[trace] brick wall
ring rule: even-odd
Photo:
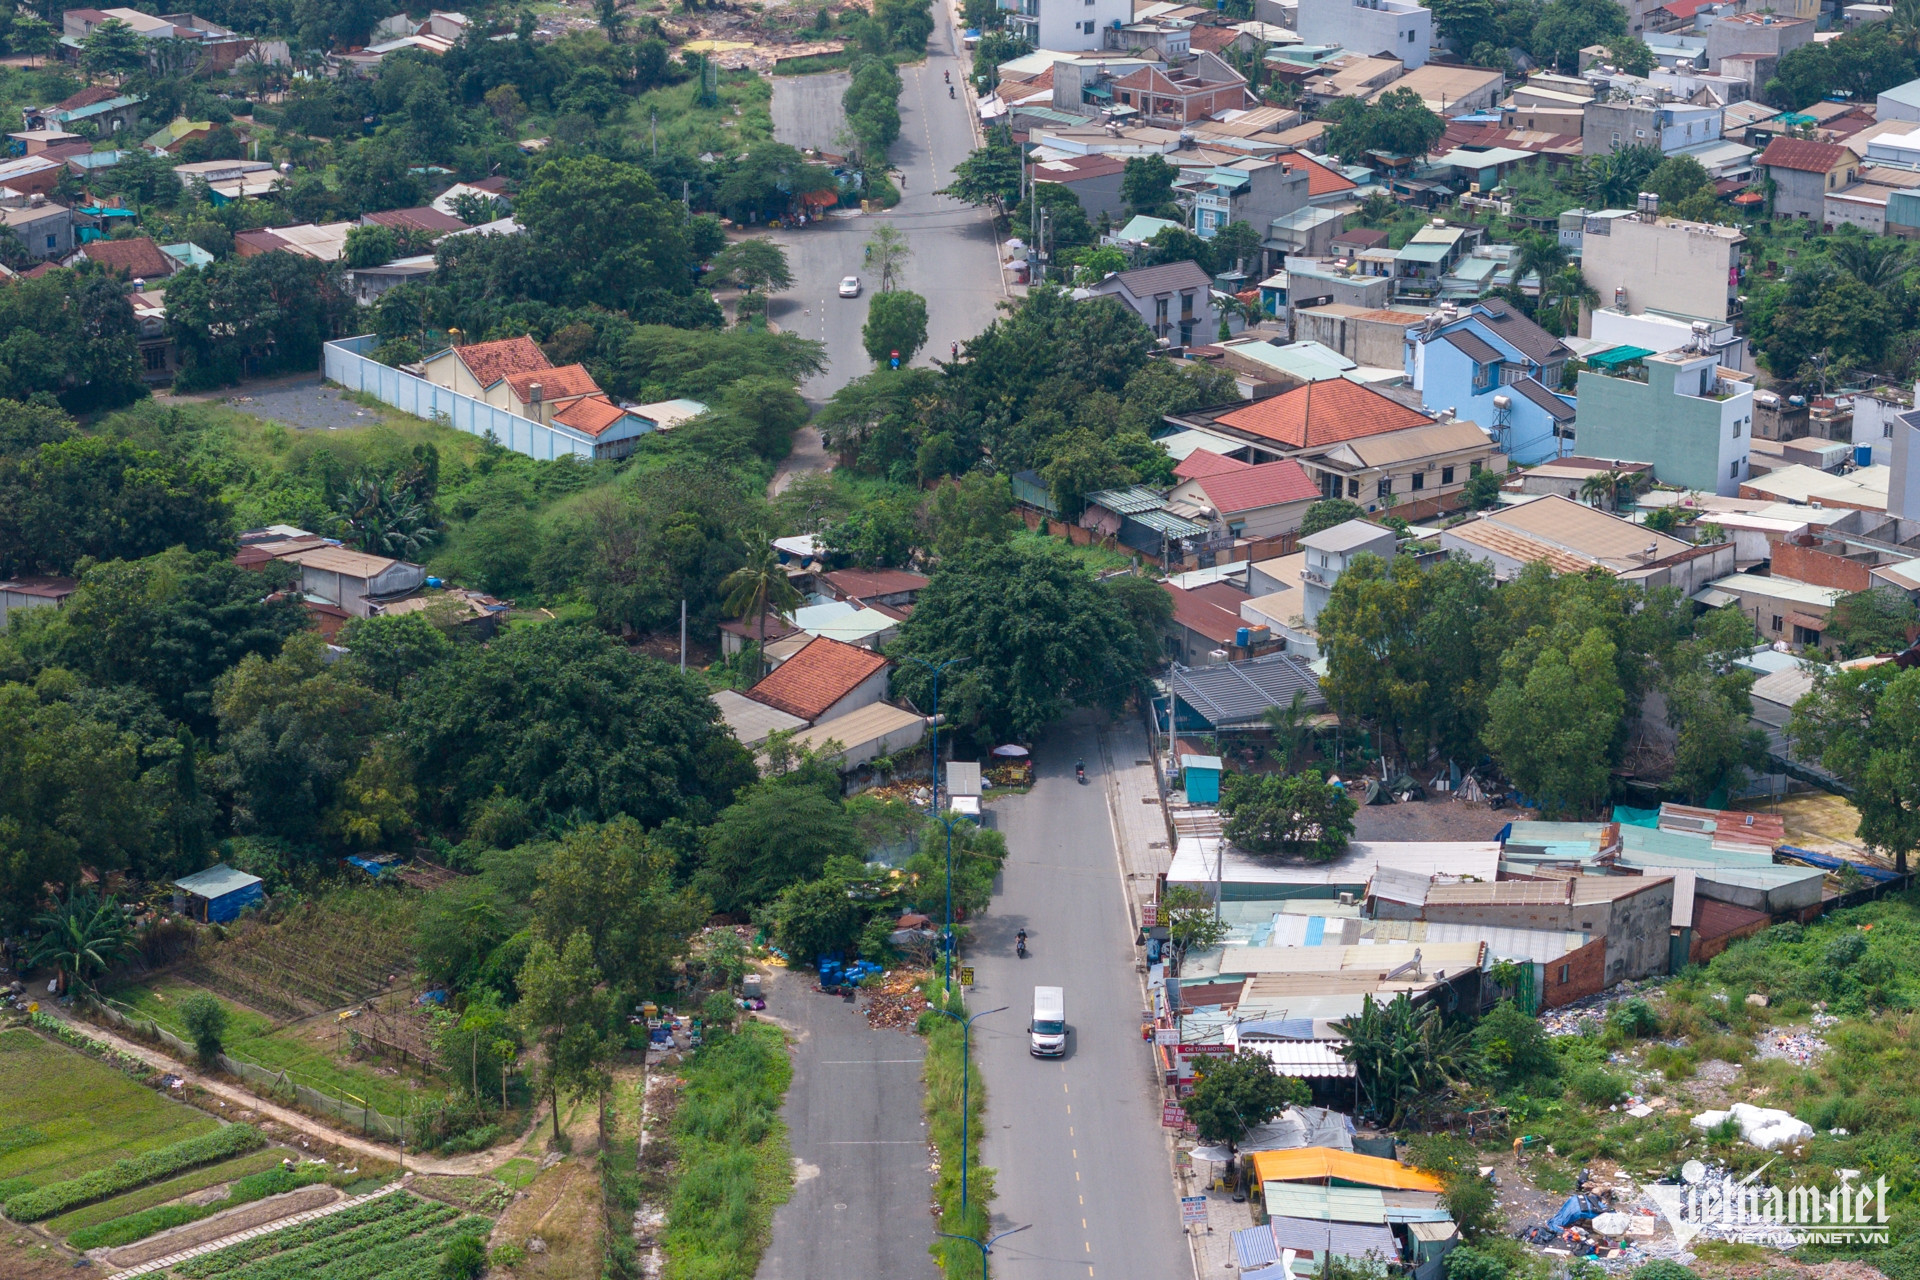
[[[1773,576],[1819,586],[1853,592],[1867,590],[1871,586],[1869,566],[1814,547],[1801,546],[1789,541],[1770,541],[1772,557],[1771,570]]]
[[[1596,938],[1584,946],[1554,962],[1546,963],[1541,1002],[1541,1008],[1550,1008],[1566,1004],[1599,992],[1605,988],[1606,942],[1604,938]]]

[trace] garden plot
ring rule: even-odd
[[[214,1118],[163,1097],[113,1069],[25,1029],[0,1032],[0,1197],[7,1197],[104,1168],[120,1160],[214,1131],[220,1126]]]
[[[205,951],[184,973],[193,981],[279,1021],[295,1020],[362,1001],[387,990],[409,973],[413,926],[418,907],[418,897],[395,890],[367,886],[336,890],[299,907],[269,925],[242,926],[236,935]]]
[[[440,1274],[441,1255],[450,1241],[464,1234],[484,1238],[494,1226],[490,1218],[463,1214],[452,1206],[399,1192],[379,1197],[340,1212],[242,1242],[172,1266],[167,1274],[180,1280],[435,1280]]]

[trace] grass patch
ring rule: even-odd
[[[704,1280],[753,1276],[768,1241],[773,1210],[790,1195],[792,1175],[786,1128],[778,1112],[792,1075],[783,1032],[769,1024],[749,1020],[735,1033],[721,1035],[691,1057],[682,1073],[687,1082],[670,1129],[679,1167],[664,1237],[668,1280]]]
[[[719,72],[717,107],[698,106],[699,77],[680,84],[657,89],[641,94],[627,111],[624,129],[636,138],[651,146],[650,115],[656,112],[660,150],[665,152],[671,149],[696,154],[706,151],[739,151],[757,143],[773,141],[770,82],[749,71]]]
[[[798,76],[846,70],[862,54],[856,49],[846,49],[836,53],[816,54],[777,62],[771,71],[774,76]]]
[[[157,1094],[110,1067],[26,1030],[0,1031],[0,1197],[11,1197],[59,1180],[69,1179],[187,1138],[212,1133],[221,1126],[213,1118]]]
[[[1068,540],[1029,530],[1015,532],[1013,542],[1045,543],[1054,548],[1062,549],[1094,572],[1130,568],[1137,556],[1094,545],[1078,546]]]
[[[994,1194],[994,1171],[979,1164],[979,1153],[984,1134],[985,1089],[977,1067],[963,1072],[963,1027],[953,1019],[930,1011],[921,1015],[919,1029],[928,1041],[924,1072],[929,1133],[939,1152],[940,1172],[933,1191],[941,1210],[939,1230],[985,1241],[990,1230],[989,1208]],[[975,1280],[983,1274],[980,1250],[961,1241],[937,1239],[930,1248],[948,1280]],[[938,985],[930,980],[926,992],[931,1003],[963,1018],[968,1016],[964,999],[956,989],[942,1004]],[[962,1124],[967,1132],[967,1206],[960,1209]],[[968,1114],[962,1117],[962,1095],[966,1098]]]
[[[386,1115],[402,1115],[423,1092],[437,1092],[436,1084],[404,1075],[388,1075],[340,1060],[334,1051],[342,1033],[325,1023],[304,1022],[281,1027],[256,1011],[222,997],[230,1018],[222,1046],[228,1054],[274,1071],[287,1070],[301,1084],[338,1096],[362,1099]],[[113,992],[113,999],[177,1035],[190,1039],[177,1014],[184,997],[201,988],[177,979],[167,978]]]
[[[515,1189],[491,1178],[430,1175],[414,1179],[410,1186],[417,1193],[447,1202],[469,1211],[497,1215],[511,1202]]]
[[[49,1231],[64,1236],[148,1209],[210,1187],[278,1167],[286,1154],[286,1149],[268,1148],[186,1173],[55,1217],[45,1224]]]
[[[495,1171],[494,1177],[512,1190],[524,1190],[531,1185],[537,1176],[539,1171],[537,1162],[527,1157],[517,1157],[508,1161]]]
[[[325,1165],[303,1165],[291,1168],[283,1165],[235,1179],[226,1197],[203,1204],[163,1204],[76,1231],[68,1239],[69,1246],[78,1250],[122,1246],[174,1227],[185,1225],[222,1211],[326,1180],[330,1172]]]

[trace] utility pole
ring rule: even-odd
[[[687,640],[687,603],[684,598],[681,603],[680,632],[680,645],[679,666],[682,673],[686,672]]]
[[[658,157],[657,134],[657,108],[650,108],[650,130],[652,142],[652,155],[656,162]]]

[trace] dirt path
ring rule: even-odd
[[[90,1039],[106,1044],[159,1070],[166,1071],[220,1098],[330,1145],[384,1161],[397,1161],[412,1172],[471,1176],[487,1174],[514,1156],[520,1144],[518,1140],[481,1152],[445,1158],[403,1154],[393,1148],[335,1128],[301,1112],[270,1102],[243,1088],[202,1073],[154,1049],[89,1023],[79,1022],[55,1006],[45,1005],[41,1009],[67,1022]]]
[[[797,429],[793,438],[793,451],[783,460],[768,487],[768,498],[777,497],[796,481],[808,475],[825,473],[833,468],[833,460],[826,450],[819,430],[810,424]]]

